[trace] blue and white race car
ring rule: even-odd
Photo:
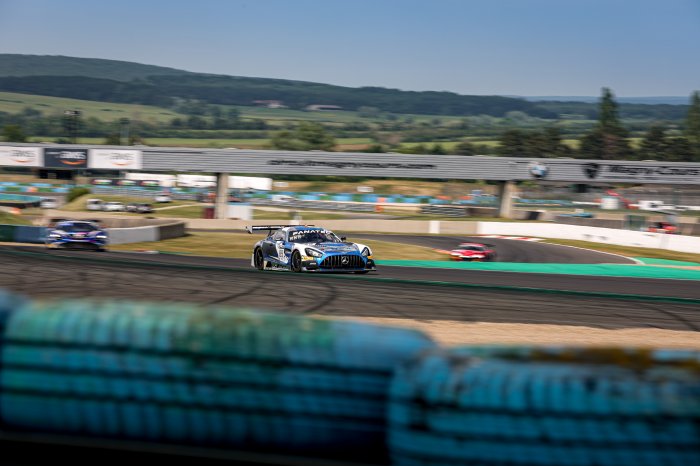
[[[89,249],[93,250],[104,251],[108,243],[108,234],[96,223],[91,221],[79,220],[60,220],[50,227],[45,240],[46,247],[51,248],[78,249]]]
[[[312,271],[325,272],[347,272],[363,274],[376,269],[371,250],[368,246],[356,243],[346,242],[344,237],[340,238],[331,231],[323,228],[312,226],[278,225],[245,227],[249,233],[261,231],[267,232],[267,237],[254,245],[251,261],[251,265],[259,270],[278,269],[290,270],[294,272]]]

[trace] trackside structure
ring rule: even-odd
[[[500,182],[500,216],[510,218],[512,209],[512,198],[515,181],[534,180],[592,184],[600,183],[633,184],[700,185],[700,163],[668,162],[606,161],[597,160],[495,157],[477,156],[384,154],[364,153],[273,151],[234,149],[209,149],[146,147],[16,144],[0,143],[0,166],[24,167],[50,171],[79,170],[105,170],[180,173],[214,173],[217,177],[216,218],[225,218],[229,174],[292,174],[326,176],[342,176],[472,180],[486,180]]]

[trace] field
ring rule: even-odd
[[[166,122],[181,115],[166,109],[152,106],[81,100],[56,97],[33,95],[16,93],[0,92],[0,112],[19,113],[26,107],[38,110],[47,115],[62,115],[65,110],[80,110],[85,118],[93,117],[107,121],[113,121],[123,118],[129,118],[135,120]]]
[[[183,147],[206,148],[223,149],[228,148],[251,149],[270,149],[270,140],[265,138],[257,139],[241,139],[189,138],[146,138],[145,143],[150,146],[171,147]],[[371,143],[371,139],[367,138],[340,138],[336,140],[339,149],[348,150],[361,150]],[[104,138],[78,137],[78,143],[87,144],[104,144]],[[61,138],[42,136],[31,137],[29,142],[53,142]]]

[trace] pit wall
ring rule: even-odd
[[[247,449],[271,455],[292,455],[283,462],[261,461],[257,464],[324,464],[308,457],[340,459],[346,462],[379,465],[563,465],[592,466],[683,465],[700,464],[700,351],[558,347],[484,347],[442,348],[421,331],[344,320],[182,304],[79,300],[32,301],[0,291],[0,423],[5,433],[55,433],[81,439],[96,438],[173,444],[219,451]]]

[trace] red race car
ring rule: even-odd
[[[461,243],[457,248],[450,251],[450,256],[451,260],[460,261],[491,261],[495,259],[496,255],[495,250],[489,245],[478,243]]]

